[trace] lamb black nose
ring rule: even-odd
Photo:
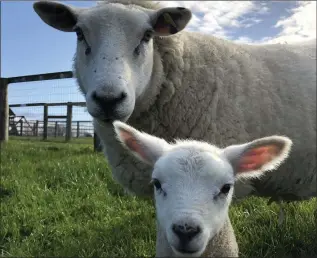
[[[102,95],[104,96],[97,95],[96,91],[95,91],[92,93],[92,97],[93,99],[103,110],[108,112],[112,112],[116,106],[120,104],[127,96],[128,95],[124,92],[122,92],[117,96],[110,96]]]
[[[188,243],[190,241],[201,232],[201,228],[199,226],[186,224],[187,223],[183,224],[183,223],[181,224],[173,224],[172,228],[173,232],[177,235],[181,243],[184,244]]]

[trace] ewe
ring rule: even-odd
[[[175,138],[190,138],[198,140],[212,142],[218,146],[225,146],[249,141],[269,135],[285,135],[291,138],[294,144],[293,150],[289,158],[279,169],[260,178],[238,181],[235,186],[235,197],[242,198],[253,195],[267,197],[274,201],[282,199],[290,201],[308,199],[317,194],[316,185],[316,44],[314,40],[306,44],[270,45],[255,46],[235,43],[208,35],[184,30],[191,18],[191,11],[185,8],[164,8],[153,1],[123,0],[111,0],[90,8],[78,8],[55,2],[46,1],[34,3],[34,9],[44,22],[56,29],[76,34],[78,39],[74,62],[74,74],[85,97],[88,111],[94,118],[95,129],[102,142],[104,152],[115,179],[126,189],[138,195],[152,195],[152,189],[147,185],[151,175],[150,167],[132,159],[115,139],[112,124],[114,120],[126,122],[138,129],[169,141]]]
[[[155,189],[154,191],[157,219],[156,257],[188,256],[193,257],[205,256],[228,257],[238,257],[238,247],[232,226],[228,214],[233,192],[233,188],[236,178],[260,177],[266,171],[275,169],[287,158],[293,142],[288,138],[279,136],[273,136],[259,139],[240,145],[234,145],[221,149],[207,143],[192,140],[178,141],[173,145],[160,138],[141,132],[130,126],[117,120],[113,124],[118,139],[125,148],[138,159],[152,167],[151,181]]]

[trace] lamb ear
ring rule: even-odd
[[[71,32],[73,31],[73,27],[76,25],[77,21],[77,17],[78,13],[77,14],[76,8],[63,4],[57,2],[43,1],[38,1],[40,2],[36,2],[32,5],[34,10],[45,23],[54,28],[65,32]]]
[[[156,35],[161,36],[167,36],[178,33],[179,31],[183,30],[191,19],[192,15],[191,11],[189,9],[181,7],[171,7],[169,8],[163,8],[152,14],[152,20],[153,28],[155,32]]]
[[[289,138],[282,136],[271,136],[269,137],[261,138],[248,143],[243,144],[239,145],[233,145],[228,147],[223,150],[223,154],[231,164],[234,170],[237,177],[257,177],[262,175],[266,171],[272,170],[276,169],[279,165],[285,161],[289,154],[293,143]]]
[[[127,150],[131,152],[134,156],[145,163],[153,166],[158,159],[162,156],[167,149],[169,145],[165,140],[156,137],[139,131],[132,127],[124,123],[116,120],[113,124],[116,134],[117,138]]]

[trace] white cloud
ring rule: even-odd
[[[263,21],[264,20],[254,17],[250,18],[247,18],[243,19],[244,20],[240,22],[243,24],[243,27],[248,28]]]
[[[279,28],[282,30],[279,34],[257,40],[252,39],[249,35],[244,35],[234,39],[229,32],[240,28],[248,28],[260,23],[264,20],[258,16],[267,14],[266,18],[269,18],[270,9],[267,7],[267,3],[262,1],[188,1],[161,1],[161,4],[171,7],[180,6],[186,7],[192,10],[193,14],[193,18],[188,25],[187,30],[204,32],[216,36],[233,40],[237,42],[251,44],[257,44],[293,42],[298,42],[303,40],[316,38],[316,1],[300,1],[296,3],[296,7],[289,11],[289,17],[283,17],[275,23],[275,28]]]
[[[194,31],[198,31],[215,35],[216,36],[226,38],[231,38],[229,31],[233,28],[247,28],[262,21],[262,20],[254,17],[259,14],[265,14],[269,11],[264,2],[259,3],[252,1],[181,1],[161,1],[161,4],[169,7],[182,6],[191,9],[194,15],[193,19],[188,25],[188,30]],[[245,15],[249,15],[252,14],[252,17],[246,18]]]
[[[270,20],[270,8],[268,8],[266,1],[163,1],[155,1],[160,2],[163,6],[172,7],[182,6],[188,8],[193,12],[193,17],[185,30],[196,31],[211,34],[215,36],[235,41],[240,43],[255,44],[282,43],[299,42],[303,40],[316,39],[316,1],[297,1],[295,7],[289,10],[289,15],[281,18],[276,22],[274,27],[281,30],[277,35],[273,35],[256,40],[252,39],[250,35],[244,35],[234,38],[231,33],[240,29],[246,29],[261,23],[265,18]],[[274,2],[270,2],[273,6],[274,9]],[[295,3],[290,0],[289,3]]]
[[[233,40],[238,43],[242,43],[251,44],[255,42],[249,37],[243,36],[238,37],[237,39]]]
[[[303,1],[297,3],[297,7],[293,8],[290,12],[290,16],[281,18],[275,25],[276,28],[282,28],[281,32],[276,36],[266,41],[266,43],[285,43],[298,42],[306,40],[316,39],[316,1]]]

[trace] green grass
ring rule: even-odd
[[[1,151],[1,180],[0,187],[1,209],[0,236],[0,252],[2,256],[93,256],[118,257],[155,256],[155,215],[152,201],[126,196],[120,186],[113,182],[105,160],[101,153],[93,153],[92,140],[77,145],[75,140],[70,144],[50,142],[23,140],[13,138]],[[278,209],[277,205],[266,206],[266,199],[250,198],[232,207],[230,213],[242,256],[247,257],[311,256],[317,254],[316,223],[314,216],[316,200],[286,206],[287,215],[286,220],[281,227],[277,226]]]

